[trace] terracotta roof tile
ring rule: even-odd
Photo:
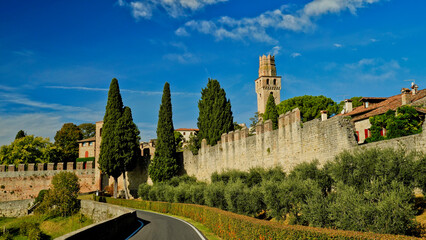
[[[94,141],[97,139],[94,137],[90,137],[92,138],[83,139],[76,142],[87,142]]]
[[[180,129],[175,129],[175,131],[199,131],[199,129],[187,128],[178,128]]]

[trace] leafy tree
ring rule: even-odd
[[[201,147],[201,142],[198,138],[198,133],[193,134],[195,135],[190,136],[190,138],[188,146],[187,146],[189,150],[194,154],[192,155],[197,155],[198,153],[198,151]]]
[[[199,113],[198,121],[197,125],[199,129],[198,138],[199,140],[206,139],[208,144],[212,146],[217,144],[220,139],[222,134],[234,130],[233,119],[230,100],[226,98],[226,94],[223,88],[221,88],[219,82],[213,79],[209,79],[208,83],[206,88],[202,89],[201,94],[201,98],[198,103]]]
[[[130,198],[129,197],[126,178],[126,171],[130,171],[134,169],[137,163],[141,158],[141,151],[139,142],[140,138],[139,135],[140,133],[136,125],[133,121],[131,110],[129,107],[125,107],[122,117],[118,121],[116,127],[117,127],[116,132],[118,140],[117,144],[118,146],[118,153],[119,157],[118,162],[122,162],[123,164],[122,172],[123,176],[123,181],[126,199]]]
[[[262,116],[263,118],[263,114],[259,114],[258,112],[255,112],[254,116],[248,119],[251,121],[249,130],[249,134],[254,134],[256,130],[256,126],[259,122],[259,120]]]
[[[108,97],[105,114],[103,121],[104,121],[102,134],[101,149],[99,159],[99,166],[101,171],[114,178],[114,197],[117,197],[117,190],[118,178],[121,174],[124,168],[124,163],[120,160],[121,158],[118,152],[118,146],[119,140],[118,135],[116,130],[118,122],[122,115],[123,111],[123,104],[119,88],[118,80],[114,78],[111,82],[108,94]]]
[[[176,131],[174,131],[174,135],[175,141],[176,151],[182,151],[182,147],[183,141],[184,140],[183,136],[180,132]]]
[[[362,97],[361,96],[359,97],[354,97],[350,98],[352,101],[352,107],[355,108],[362,105],[363,103],[359,101]],[[345,105],[345,101],[341,101],[338,105],[338,109],[337,113],[340,113],[343,109]]]
[[[96,129],[96,125],[92,123],[83,123],[79,125],[78,126],[82,133],[84,139],[90,138],[95,136]]]
[[[19,130],[15,137],[15,140],[21,138],[25,137],[26,136],[28,135],[22,130]]]
[[[42,202],[36,210],[37,213],[44,213],[48,212],[53,215],[69,216],[79,211],[80,207],[79,200],[77,199],[80,188],[79,179],[75,173],[66,171],[62,171],[57,174],[52,178],[51,185],[52,187],[46,194],[43,198]]]
[[[273,95],[274,94],[270,94],[267,101],[266,108],[265,112],[263,116],[263,120],[265,121],[270,119],[272,121],[272,125],[274,130],[278,128],[278,117],[279,117],[276,105],[275,104],[275,99]]]
[[[420,115],[414,107],[408,106],[402,106],[397,109],[396,116],[395,111],[389,110],[384,114],[375,116],[369,118],[371,126],[370,129],[372,136],[366,139],[367,142],[372,142],[381,140],[394,138],[416,134],[422,132],[422,128],[423,120]],[[381,130],[385,128],[386,130],[386,136],[381,136]]]
[[[0,164],[13,164],[17,165],[19,164],[38,163],[57,162],[60,158],[60,154],[58,148],[51,143],[48,138],[38,137],[34,137],[34,135],[29,135],[24,137],[16,139],[9,145],[5,145],[0,147]]]
[[[79,149],[77,141],[82,139],[83,136],[81,130],[75,124],[71,123],[65,123],[59,131],[57,131],[55,137],[54,136],[55,141],[55,145],[61,149],[62,153],[62,161],[65,162],[76,161],[74,160],[78,157],[78,153]]]
[[[157,126],[157,142],[154,157],[149,167],[149,174],[151,178],[154,182],[160,182],[165,181],[170,179],[178,173],[178,165],[176,159],[176,148],[174,134],[174,130],[172,118],[172,108],[170,91],[170,87],[167,81],[164,86],[162,98],[162,102],[160,106],[159,114],[159,118]]]
[[[302,122],[304,122],[312,120],[316,118],[320,118],[321,114],[321,110],[327,110],[329,116],[338,113],[338,107],[336,103],[331,99],[324,96],[316,96],[304,95],[306,96],[301,96],[288,99],[283,101],[277,105],[278,114],[282,114],[292,110],[298,107],[301,113]]]

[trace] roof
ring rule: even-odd
[[[365,119],[374,116],[386,113],[389,110],[395,110],[402,105],[402,94],[392,96],[378,103],[370,105],[367,109],[365,106],[361,106],[357,107],[352,111],[341,115],[345,116],[352,116],[352,121],[357,121]],[[411,99],[411,102],[415,104],[416,101],[422,99],[426,97],[426,89],[418,91],[416,95],[410,95]],[[422,108],[416,108],[417,111],[422,112],[426,111],[426,109]]]
[[[180,129],[175,129],[175,131],[199,131],[199,129],[187,128],[178,128]]]
[[[379,102],[387,99],[387,97],[362,97],[362,98],[358,100],[361,102],[368,101]]]
[[[97,140],[96,139],[96,137],[90,137],[92,138],[83,139],[76,142],[89,142]]]

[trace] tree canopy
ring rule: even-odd
[[[352,107],[355,108],[362,105],[363,103],[359,101],[362,97],[361,96],[359,97],[354,97],[350,98],[352,101]],[[345,105],[345,101],[341,101],[338,105],[339,109],[338,108],[338,113],[340,113],[343,109]]]
[[[41,163],[56,162],[60,160],[60,153],[57,147],[50,142],[48,138],[38,137],[33,136],[35,135],[29,135],[24,137],[16,139],[9,145],[5,145],[0,147],[0,164],[7,164],[5,165],[13,164],[17,165],[20,164],[37,163]]]
[[[198,138],[199,140],[206,139],[208,144],[212,146],[216,144],[221,138],[222,134],[234,130],[233,117],[230,100],[226,98],[226,94],[224,89],[220,87],[220,85],[218,81],[214,79],[209,79],[208,83],[206,88],[202,89],[201,94],[201,98],[198,103],[199,113],[198,121],[197,125],[199,129]]]
[[[27,135],[23,130],[19,130],[15,137],[15,139],[17,139],[25,137]]]
[[[84,139],[90,138],[95,136],[96,129],[96,125],[92,123],[83,123],[79,125],[78,126],[82,133]]]
[[[304,122],[312,120],[316,118],[320,118],[321,114],[321,110],[327,110],[329,116],[338,113],[338,107],[336,103],[331,99],[321,95],[320,96],[316,96],[304,95],[306,96],[301,96],[288,99],[283,101],[277,105],[278,114],[282,114],[292,110],[298,107],[301,113],[302,122]]]
[[[265,121],[270,119],[272,121],[272,125],[274,130],[278,128],[278,117],[279,117],[276,105],[275,104],[275,99],[273,95],[274,94],[270,94],[267,101],[265,113],[263,115],[263,120]]]
[[[64,162],[75,161],[78,156],[78,153],[79,149],[77,141],[82,139],[83,136],[80,129],[75,124],[71,123],[65,123],[62,127],[56,134],[54,138],[55,140],[55,145],[61,150],[62,154],[62,161]]]
[[[176,149],[174,133],[174,129],[172,117],[172,108],[170,91],[170,87],[167,81],[164,86],[161,105],[160,106],[158,122],[157,127],[157,142],[154,157],[149,167],[149,174],[151,178],[154,182],[161,182],[170,179],[178,173],[178,165],[176,159]]]

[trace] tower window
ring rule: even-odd
[[[266,79],[266,84],[269,85],[269,79]]]
[[[276,85],[276,79],[274,79],[273,82],[274,85]]]
[[[273,92],[270,92],[271,95],[273,95]]]

